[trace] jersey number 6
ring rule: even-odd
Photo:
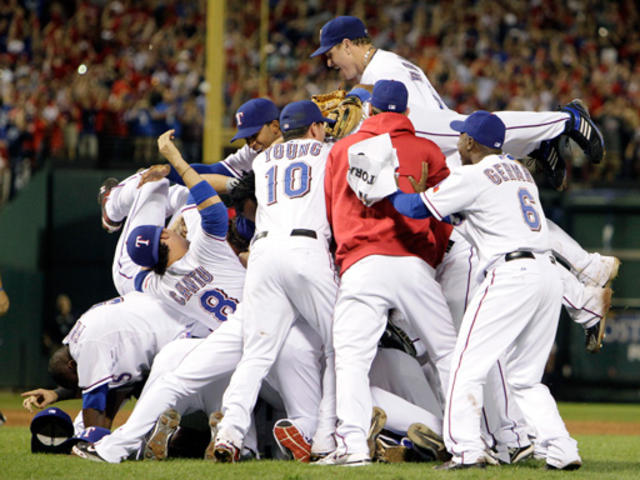
[[[524,221],[532,231],[540,231],[541,227],[540,215],[534,207],[535,203],[531,194],[525,187],[518,190],[518,196],[523,216]]]

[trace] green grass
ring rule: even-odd
[[[438,472],[433,470],[434,464],[375,465],[351,469],[340,467],[318,467],[281,461],[264,461],[233,465],[219,465],[197,460],[170,460],[162,463],[146,462],[128,462],[118,465],[97,464],[72,457],[57,455],[30,454],[30,435],[28,427],[0,426],[0,479],[86,479],[93,478],[97,480],[152,479],[187,480],[199,478],[244,480],[255,479],[265,480],[274,479],[290,480],[325,479],[359,479],[368,480],[379,479],[398,480],[454,478],[477,479],[541,479],[550,478],[634,480],[640,478],[640,436],[602,435],[576,435],[584,463],[582,469],[575,472],[553,472],[544,470],[544,462],[531,460],[516,467],[507,466],[455,472]],[[632,405],[596,404],[564,404],[559,407],[565,420],[613,421],[620,422],[640,422],[640,407]],[[0,393],[0,409],[17,408],[20,403],[16,394]],[[78,402],[66,402],[65,408],[79,408]]]

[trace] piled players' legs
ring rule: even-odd
[[[513,261],[499,266],[489,274],[474,297],[465,315],[453,357],[453,368],[444,419],[445,441],[457,464],[483,463],[489,460],[480,433],[480,412],[478,408],[482,403],[482,386],[491,367],[513,345],[513,350],[509,353],[508,380],[513,394],[527,421],[538,433],[540,443],[553,445],[554,453],[547,462],[555,466],[579,460],[575,443],[570,438],[558,413],[554,400],[540,381],[554,339],[560,308],[560,280],[547,255],[539,255],[535,261]]]
[[[557,225],[551,221],[547,220],[552,244],[552,249],[568,262],[574,273],[583,284],[601,287],[608,286],[618,273],[618,269],[620,262],[617,258],[609,256],[603,256],[597,253],[588,253],[573,239]]]
[[[337,288],[327,248],[323,239],[311,239],[307,237],[278,237],[270,235],[263,240],[256,241],[252,247],[245,289],[247,295],[243,303],[243,354],[223,399],[223,409],[224,417],[220,423],[216,444],[216,451],[229,450],[233,456],[242,443],[261,382],[273,363],[292,324],[297,316],[302,316],[318,333],[324,342],[326,365],[324,372],[321,410],[331,418],[335,403],[333,357],[330,326]]]
[[[337,455],[351,454],[368,456],[366,438],[372,409],[368,373],[377,348],[377,342],[385,328],[387,311],[393,307],[397,308],[405,318],[410,319],[426,344],[430,359],[437,366],[441,384],[448,384],[450,356],[455,337],[450,315],[440,288],[434,278],[434,270],[417,257],[388,257],[375,255],[367,257],[354,264],[343,274],[334,317],[334,341],[336,352],[337,411],[340,422],[337,431],[339,442]]]

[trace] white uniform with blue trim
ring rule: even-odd
[[[223,399],[224,419],[220,422],[218,437],[241,447],[261,383],[275,359],[289,331],[297,318],[303,318],[318,333],[324,345],[326,364],[323,382],[324,387],[320,418],[328,424],[335,425],[335,387],[331,325],[338,285],[329,249],[330,229],[326,216],[324,193],[324,168],[330,145],[311,139],[296,139],[280,144],[273,145],[257,156],[253,163],[256,181],[256,195],[258,206],[256,217],[256,233],[251,247],[241,314],[243,325],[243,354]]]
[[[444,415],[444,438],[448,449],[458,463],[475,463],[485,455],[485,445],[480,438],[482,389],[488,373],[498,359],[506,353],[509,386],[528,424],[535,428],[538,442],[547,449],[547,463],[560,467],[579,459],[576,442],[569,436],[548,388],[540,383],[546,362],[554,340],[561,305],[562,287],[557,265],[551,254],[546,222],[535,183],[524,166],[507,155],[489,155],[476,164],[460,167],[438,185],[421,194],[422,201],[438,220],[450,214],[454,224],[466,224],[461,232],[478,251],[480,259],[479,273],[485,276],[465,312],[453,356],[451,376]]]
[[[161,300],[163,304],[177,320],[183,323],[192,323],[196,321],[205,326],[206,330],[194,330],[195,336],[205,336],[219,326],[236,308],[242,297],[245,270],[224,236],[218,236],[207,232],[197,223],[189,221],[191,229],[195,231],[188,250],[184,257],[171,265],[162,276],[150,271],[145,271],[139,274],[135,281],[136,289]],[[193,208],[193,215],[200,217]]]
[[[141,380],[149,373],[153,359],[162,347],[173,340],[187,334],[188,327],[172,318],[159,302],[141,293],[132,292],[124,296],[96,305],[82,315],[62,343],[69,346],[72,358],[76,361],[80,387],[85,395],[104,385],[108,385],[109,389],[131,384]]]
[[[467,116],[450,109],[446,105],[421,69],[402,57],[392,52],[378,49],[373,56],[363,72],[360,83],[373,85],[377,80],[390,79],[401,81],[408,89],[409,118],[414,125],[418,136],[422,136],[431,140],[439,146],[447,158],[447,164],[451,170],[461,165],[460,158],[457,149],[458,132],[450,128],[450,122],[456,120],[464,120]],[[541,141],[553,139],[564,132],[566,123],[570,116],[564,112],[503,111],[494,113],[502,120],[506,127],[506,133],[503,150],[517,157],[523,157],[540,146]]]

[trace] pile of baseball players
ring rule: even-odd
[[[589,352],[600,350],[619,259],[587,252],[544,215],[534,177],[520,160],[526,157],[545,170],[558,188],[565,184],[565,166],[576,148],[596,163],[605,155],[601,134],[579,100],[551,112],[476,112],[467,117],[447,108],[421,69],[391,52],[374,48],[360,19],[339,16],[323,26],[317,51],[346,81],[360,84],[325,111],[312,101],[291,102],[280,111],[267,99],[253,99],[238,108],[236,139],[245,139],[246,145],[216,165],[189,165],[175,146],[171,130],[158,137],[159,151],[170,164],[156,165],[121,182],[106,181],[100,192],[103,228],[120,234],[113,265],[113,278],[120,297],[92,307],[78,321],[50,362],[50,371],[60,386],[55,390],[40,389],[25,393],[25,407],[43,407],[81,392],[84,409],[75,421],[72,453],[85,459],[115,463],[134,458],[162,460],[185,448],[218,463],[257,457],[258,448],[252,414],[258,396],[273,392],[288,414],[272,428],[281,450],[297,461],[326,465],[366,465],[374,461],[445,461],[436,468],[453,469],[515,463],[534,456],[544,460],[547,468],[571,470],[582,466],[576,441],[570,437],[551,395],[540,381],[552,347],[562,306],[585,330]],[[180,426],[181,415],[198,410],[208,413],[211,435],[203,439]],[[126,424],[109,433],[112,420],[124,399],[133,394],[139,398]],[[218,194],[229,193],[238,216],[231,220]]]

